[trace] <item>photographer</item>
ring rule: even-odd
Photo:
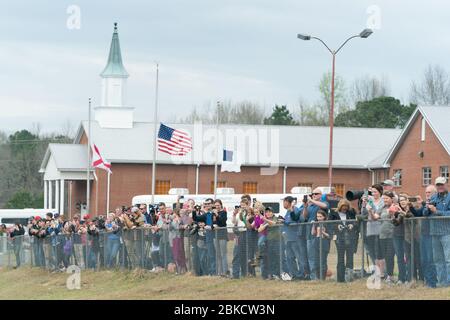
[[[114,267],[116,263],[117,255],[120,249],[121,235],[121,223],[119,219],[113,213],[107,214],[107,219],[105,223],[105,228],[107,233],[106,238],[106,268],[110,268]]]
[[[362,197],[361,218],[368,220],[366,224],[366,241],[368,254],[372,261],[373,265],[376,265],[381,271],[383,268],[380,256],[380,248],[379,237],[381,225],[380,219],[381,213],[384,207],[384,203],[381,196],[383,192],[383,187],[379,184],[374,184],[370,189],[371,195],[366,196],[366,195]]]
[[[302,279],[306,279],[307,275],[307,269],[306,265],[307,261],[307,256],[305,257],[300,246],[299,235],[299,231],[301,227],[298,223],[305,221],[304,216],[300,214],[303,208],[296,208],[295,206],[297,199],[290,196],[288,196],[283,199],[283,206],[286,211],[283,221],[283,227],[282,231],[286,255],[288,274],[283,272],[282,277],[283,280]]]
[[[172,244],[172,253],[176,265],[176,269],[178,274],[183,273],[187,271],[185,254],[184,250],[183,231],[185,226],[184,226],[179,213],[176,212],[172,214],[169,230],[170,237]]]
[[[170,246],[169,235],[170,216],[166,207],[165,203],[162,202],[158,204],[158,210],[157,215],[158,217],[155,230],[157,235],[156,239],[157,241],[157,246],[159,253],[160,263],[161,267],[166,268],[168,264],[173,262],[172,251]]]
[[[258,225],[257,230],[260,236],[258,240],[259,254],[258,258],[261,260],[261,274],[264,279],[279,279],[281,275],[280,274],[280,225],[277,226],[278,218],[274,215],[271,206],[264,209],[263,213],[256,216],[254,223]],[[256,222],[260,219],[260,223]]]
[[[245,221],[247,214],[251,209],[248,199],[244,196],[240,200],[240,205],[236,206],[233,212],[232,223],[234,227],[233,231],[235,235],[235,242],[233,250],[232,269],[232,277],[235,279],[246,276],[248,271],[247,258],[247,230]]]
[[[46,221],[43,219],[39,217],[37,221],[37,225],[35,230],[33,230],[34,232],[35,239],[37,243],[38,266],[45,267],[46,265],[46,258],[44,248],[44,242],[46,238],[47,234],[46,229]]]
[[[187,224],[187,229],[189,233],[192,254],[191,259],[195,275],[200,276],[202,275],[202,269],[200,263],[199,250],[197,241],[198,239],[197,229],[198,227],[197,217],[201,217],[201,206],[194,203],[192,205],[192,209],[189,214],[189,219],[192,223]]]
[[[434,288],[436,287],[437,278],[436,277],[436,271],[435,267],[433,263],[433,255],[432,238],[430,234],[430,222],[428,218],[423,218],[420,222],[420,249],[421,267],[422,267],[425,284],[427,287]],[[425,212],[427,209],[427,205],[430,201],[432,196],[437,192],[435,185],[428,185],[425,190],[425,201],[423,201],[421,197],[417,196],[417,201],[413,205],[411,212],[417,217],[421,217],[425,216]]]
[[[73,248],[75,260],[75,264],[81,268],[82,269],[86,268],[85,267],[85,260],[84,247],[82,241],[82,235],[84,235],[86,230],[83,226],[84,222],[85,221],[80,221],[80,216],[75,214],[72,220],[72,223],[74,230],[72,238],[73,238]]]
[[[358,243],[358,238],[357,234],[358,228],[356,223],[348,220],[356,220],[356,213],[348,200],[344,199],[339,201],[336,211],[332,210],[329,216],[329,220],[341,221],[336,224],[334,232],[336,236],[335,244],[337,251],[337,282],[348,282],[352,281],[354,264],[354,255],[356,251]]]
[[[222,276],[229,276],[228,264],[227,253],[228,233],[227,226],[227,212],[224,210],[222,202],[220,199],[215,199],[214,204],[213,213],[214,217],[213,219],[215,224],[216,230],[215,244],[216,243],[218,262],[217,260],[218,268],[218,274]]]
[[[212,211],[213,199],[209,198],[205,200],[203,207],[203,213],[205,217],[206,242],[207,255],[208,267],[208,275],[214,275],[217,273],[216,266],[216,253],[214,245],[215,233],[213,230],[214,228],[214,215]]]
[[[97,265],[98,257],[100,249],[99,240],[99,230],[97,224],[98,218],[94,217],[92,220],[87,223],[87,250],[86,248],[87,254],[87,268],[95,269]]]
[[[387,284],[393,284],[394,258],[395,254],[394,249],[394,226],[396,217],[400,209],[397,204],[394,204],[395,195],[389,191],[385,191],[382,196],[384,206],[381,211],[380,216],[380,220],[381,222],[379,238],[380,248],[380,253],[379,258],[381,262],[380,274],[384,279]],[[397,260],[404,259],[397,257]],[[400,271],[400,264],[399,269]]]
[[[9,234],[10,239],[12,244],[16,260],[16,266],[13,268],[15,269],[21,266],[21,254],[23,239],[25,232],[24,227],[19,223],[15,223],[15,224],[12,230]]]
[[[435,184],[437,193],[431,196],[430,200],[426,204],[426,209],[423,214],[430,217],[430,234],[432,237],[433,257],[437,275],[437,287],[446,287],[450,285],[450,217],[450,194],[448,190],[446,178],[442,177],[435,178]],[[446,219],[439,218],[441,217],[446,217]]]
[[[318,188],[313,190],[312,196],[308,196],[307,200],[303,206],[303,216],[306,222],[313,223],[316,219],[317,211],[322,210],[328,212],[329,208],[328,202],[322,200],[322,191]],[[318,280],[319,271],[316,263],[315,254],[317,250],[319,243],[318,238],[313,236],[311,232],[312,227],[306,230],[307,242],[307,250],[308,262],[310,270],[310,280]]]

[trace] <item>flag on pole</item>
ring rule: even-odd
[[[92,144],[92,154],[93,152],[92,161],[92,165],[93,167],[102,169],[108,171],[108,173],[112,173],[111,168],[111,164],[102,157],[97,146],[94,144]]]
[[[182,130],[171,128],[161,123],[158,134],[158,150],[165,153],[172,155],[184,156],[185,155],[192,150],[192,140],[189,134]]]
[[[221,172],[226,172],[224,171],[231,172],[241,172],[240,168],[241,164],[239,159],[237,153],[233,151],[224,149],[223,152],[223,157],[221,167]]]

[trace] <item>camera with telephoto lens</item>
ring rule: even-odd
[[[366,189],[364,190],[350,190],[346,192],[345,197],[346,199],[350,201],[357,200],[361,199],[363,196],[371,196],[372,194],[372,192],[370,190]]]

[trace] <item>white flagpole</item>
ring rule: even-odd
[[[152,204],[154,203],[155,187],[156,175],[156,171],[157,139],[157,123],[158,115],[157,117],[158,111],[158,97],[159,75],[159,65],[157,62],[156,67],[156,77],[155,98],[155,102],[154,123],[154,138],[153,149],[152,170],[152,176],[151,195],[152,193],[151,200]]]
[[[219,139],[219,115],[220,107],[220,103],[218,100],[217,104],[217,108],[216,127],[216,150],[215,159],[214,178],[214,199],[216,198],[217,190],[218,169],[217,167],[218,167]]]
[[[107,182],[107,199],[106,210],[106,214],[110,213],[109,212],[110,198],[110,175],[111,175],[110,171],[108,171]]]
[[[91,98],[89,98],[88,120],[88,124],[87,145],[87,174],[86,203],[86,207],[87,213],[90,213],[90,176],[91,158],[90,149],[91,147],[90,142],[92,138],[91,135]]]

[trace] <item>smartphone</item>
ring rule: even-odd
[[[417,202],[418,198],[417,200],[417,197],[408,197],[408,201],[411,202]]]

